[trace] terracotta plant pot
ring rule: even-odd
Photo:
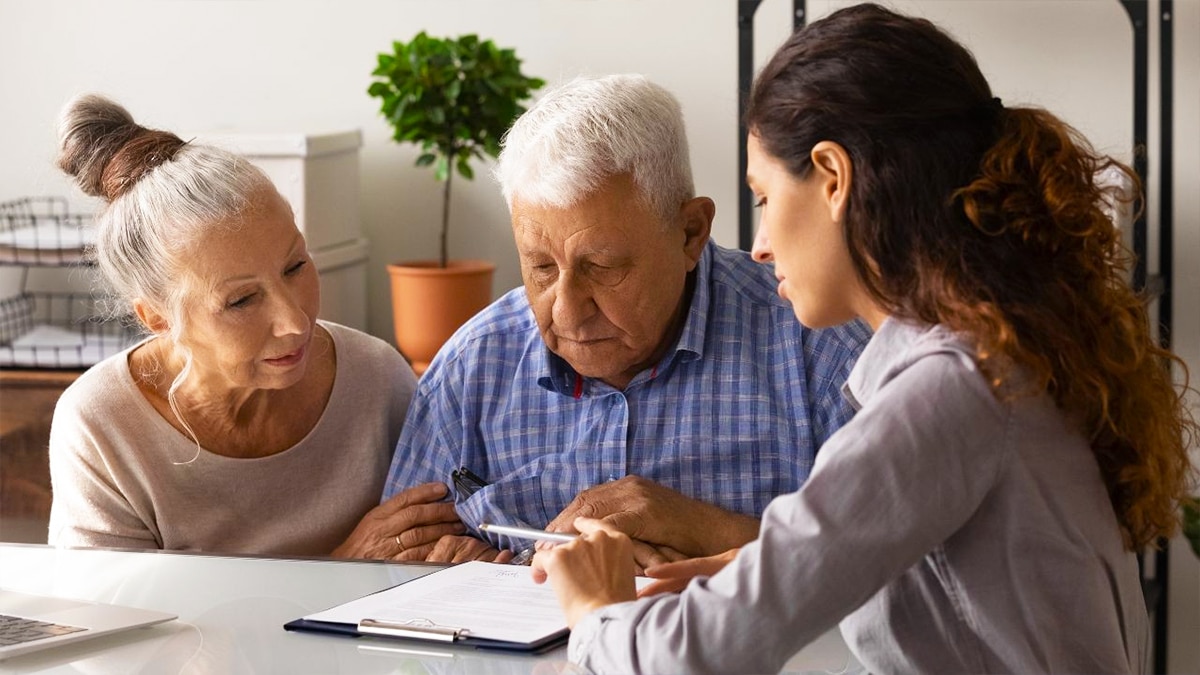
[[[415,372],[419,375],[423,373],[436,353],[450,336],[463,324],[491,302],[494,263],[478,260],[451,260],[446,268],[440,268],[438,261],[419,261],[391,264],[387,266],[391,283],[395,335],[399,349],[410,361]]]

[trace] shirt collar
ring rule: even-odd
[[[694,285],[683,329],[674,347],[655,367],[657,373],[664,372],[676,357],[687,363],[703,357],[705,340],[711,301],[711,281],[715,244],[710,238],[694,271]],[[547,390],[579,398],[581,381],[574,370],[561,358],[548,349],[539,334],[537,341],[538,345],[528,356],[532,373],[537,373],[537,384]]]
[[[942,325],[925,325],[888,316],[874,333],[854,365],[842,389],[843,393],[856,409],[860,409],[879,391],[901,372],[920,359],[935,353],[950,353],[962,358],[970,368],[974,368],[974,352],[967,340],[954,334]]]
[[[695,283],[686,319],[680,336],[676,344],[675,354],[686,353],[682,358],[688,362],[703,357],[705,340],[712,296],[711,288],[712,268],[716,244],[710,239],[707,243],[695,270]],[[669,355],[662,365],[666,365],[670,361]]]

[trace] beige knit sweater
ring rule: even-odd
[[[390,462],[415,385],[414,374],[396,350],[381,340],[336,324],[320,322],[333,337],[338,366],[329,402],[315,428],[295,446],[271,456],[251,459],[229,458],[202,450],[198,457],[195,443],[164,420],[139,391],[128,368],[128,350],[93,366],[65,391],[56,407],[50,437],[50,459],[53,494],[48,541],[54,545],[168,549],[273,555],[325,555],[342,542],[366,512],[378,504]]]

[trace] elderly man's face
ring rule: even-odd
[[[622,390],[637,373],[657,362],[677,337],[687,310],[685,294],[687,275],[696,266],[708,237],[713,211],[712,200],[697,197],[683,205],[675,222],[666,223],[641,201],[635,184],[629,175],[613,175],[591,195],[566,209],[526,204],[515,198],[511,216],[526,292],[547,346],[584,376],[596,378]]]

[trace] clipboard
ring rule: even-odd
[[[452,645],[534,654],[540,654],[565,644],[569,636],[566,620],[549,586],[533,584],[528,567],[469,561],[286,623],[283,628],[290,631],[322,633],[352,637],[367,637]]]
[[[471,637],[465,634],[449,642],[433,638],[434,642],[467,646],[480,649],[497,650],[535,655],[546,653],[566,644],[569,637],[569,630],[564,627],[561,632],[531,643],[522,643]],[[409,635],[387,635],[380,633],[369,633],[358,630],[356,625],[341,623],[316,621],[300,618],[284,624],[284,629],[290,631],[320,633],[359,638],[364,637],[380,637],[404,641],[429,643],[432,639],[428,636],[420,637]]]

